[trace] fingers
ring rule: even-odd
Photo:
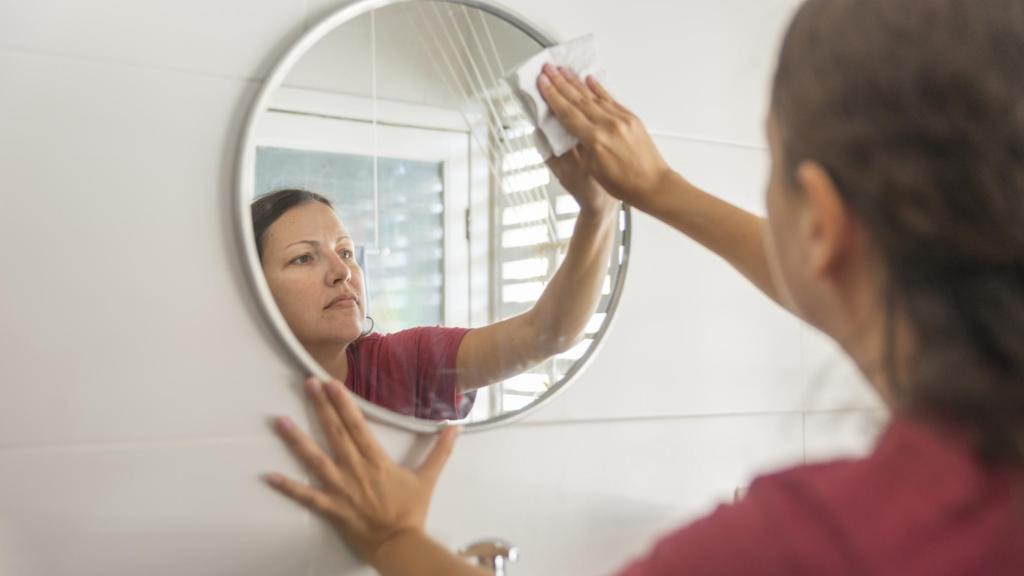
[[[436,481],[448,460],[453,450],[455,442],[462,429],[455,427],[450,427],[443,430],[439,435],[434,447],[417,470],[420,475],[428,479],[432,483]]]
[[[560,67],[556,68],[550,65],[545,65],[545,72],[553,85],[566,100],[582,113],[592,123],[598,123],[605,119],[607,114],[597,103],[593,94],[579,79],[572,71]]]
[[[340,476],[337,467],[328,455],[307,435],[298,429],[291,420],[286,417],[282,417],[275,420],[275,427],[290,449],[317,478],[327,485],[332,486],[339,486]]]
[[[600,103],[620,114],[624,114],[631,115],[632,113],[618,102],[593,75],[587,77],[586,82],[586,86],[597,96]]]
[[[585,115],[594,123],[600,124],[612,119],[622,119],[623,112],[628,113],[625,109],[618,105],[606,90],[596,80],[593,76],[588,76],[586,85],[573,71],[559,68],[560,74],[572,89],[574,96],[570,97],[571,101],[577,102]],[[595,84],[600,92],[593,89]]]
[[[356,404],[348,391],[336,380],[323,385],[328,397],[334,409],[338,415],[353,445],[366,459],[375,464],[381,464],[390,460],[387,454],[378,442],[366,422],[362,412]]]
[[[593,75],[587,77],[586,84],[598,97],[598,98],[614,102],[615,100]]]
[[[594,130],[592,122],[580,109],[575,102],[571,101],[563,92],[568,86],[564,79],[559,79],[560,84],[556,83],[546,72],[539,77],[538,86],[542,95],[561,124],[570,132],[578,138],[586,142],[592,141]]]
[[[567,92],[569,99],[583,106],[591,101],[591,92],[579,79],[577,75],[570,70],[558,66],[557,72],[554,76],[556,85],[558,84],[557,79],[562,77],[568,85]]]
[[[269,474],[265,476],[266,482],[283,494],[312,510],[322,514],[331,512],[333,507],[332,501],[326,494],[307,485],[300,483],[278,474]]]
[[[591,88],[589,84],[584,84],[577,75],[570,70],[562,70],[562,76],[565,77],[568,83],[580,97],[583,104],[583,111],[593,121],[599,121],[605,119],[607,112],[614,110],[614,106],[606,108],[601,104],[606,105],[614,101],[604,91],[605,97],[603,97]],[[588,76],[588,80],[594,77]]]
[[[311,376],[305,382],[305,388],[307,395],[310,399],[329,445],[334,455],[348,466],[358,466],[361,458],[337,412],[327,397],[319,379]]]

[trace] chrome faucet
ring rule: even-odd
[[[497,576],[506,576],[508,564],[516,562],[518,558],[518,549],[508,542],[498,539],[486,539],[469,544],[458,551],[459,555],[472,560],[477,564],[492,571]]]

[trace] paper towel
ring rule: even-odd
[[[545,63],[549,63],[571,71],[581,79],[593,74],[603,84],[605,73],[599,62],[597,42],[593,35],[587,35],[571,41],[549,48],[537,54],[517,67],[506,79],[511,89],[539,130],[535,134],[536,146],[542,157],[546,160],[552,155],[561,156],[572,149],[578,143],[577,139],[562,126],[548,106],[538,89],[537,82]]]

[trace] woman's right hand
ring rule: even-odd
[[[578,151],[583,165],[611,195],[640,209],[647,209],[660,191],[665,190],[665,185],[672,172],[658,151],[651,137],[642,123],[635,115],[613,99],[594,77],[588,77],[586,86],[573,74],[547,64],[538,80],[539,89],[555,115],[567,130],[579,139]]]
[[[340,382],[323,383],[311,376],[306,383],[306,391],[313,405],[330,448],[331,455],[286,418],[276,419],[275,426],[292,451],[306,466],[320,485],[314,487],[273,473],[265,478],[275,488],[329,521],[358,555],[374,565],[387,560],[380,556],[385,545],[410,534],[425,537],[424,524],[432,494],[441,471],[451,452],[458,429],[446,428],[422,465],[415,469],[407,469],[395,463],[377,441],[352,397]]]

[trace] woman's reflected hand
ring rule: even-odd
[[[388,541],[411,531],[423,532],[429,504],[438,478],[451,452],[458,428],[445,429],[422,465],[415,469],[400,467],[388,456],[373,435],[362,414],[347,390],[337,380],[324,384],[312,377],[306,381],[306,388],[331,451],[326,451],[285,417],[274,421],[276,430],[317,481],[318,487],[309,486],[278,474],[267,474],[267,482],[286,495],[320,515],[333,525],[356,554],[373,564],[381,548]]]
[[[666,180],[672,172],[658,151],[651,137],[642,123],[635,115],[613,99],[594,77],[588,77],[585,84],[569,71],[560,70],[548,63],[538,80],[539,89],[558,119],[580,142],[573,152],[578,155],[580,164],[614,197],[643,209],[657,192],[663,188]]]
[[[578,149],[574,148],[560,157],[552,156],[545,162],[565,189],[577,202],[583,212],[604,213],[611,212],[618,204],[614,197],[610,196],[588,171],[583,163]]]

